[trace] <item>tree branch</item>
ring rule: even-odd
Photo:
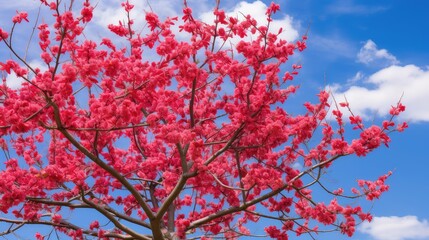
[[[231,207],[227,209],[221,210],[216,213],[194,221],[187,227],[187,230],[193,229],[198,227],[213,220],[235,212],[246,210],[247,208],[267,199],[278,194],[290,185],[290,184],[299,179],[306,174],[310,172],[316,168],[321,167],[335,160],[344,155],[337,155],[327,160],[322,162],[321,162],[302,172],[296,176],[287,183],[286,183],[281,187],[277,189],[263,195],[250,201],[246,202],[239,206]]]
[[[154,214],[140,194],[125,178],[124,176],[113,168],[104,162],[79,143],[63,126],[61,120],[60,115],[60,111],[57,105],[49,99],[48,100],[50,103],[54,110],[54,118],[59,130],[74,146],[86,156],[99,166],[110,174],[115,178],[132,194],[144,211],[150,220],[156,219]]]
[[[195,96],[195,92],[197,80],[196,77],[193,80],[192,84],[192,88],[191,97],[189,105],[190,113],[190,122],[191,128],[194,128],[195,124],[194,108]]]
[[[148,240],[152,239],[142,235],[141,235],[129,228],[120,223],[111,213],[98,205],[87,199],[86,199],[84,195],[82,195],[82,201],[83,201],[94,209],[95,209],[103,215],[108,219],[119,229],[127,233],[135,238],[140,239]]]
[[[0,222],[4,222],[9,223],[21,225],[45,225],[55,227],[65,228],[75,230],[82,230],[83,233],[89,235],[98,237],[98,232],[86,229],[82,229],[82,228],[71,223],[65,220],[61,220],[59,223],[55,223],[50,221],[38,220],[33,221],[21,220],[10,219],[4,218],[0,218]],[[117,233],[107,233],[103,236],[113,238],[126,239],[130,240],[135,238],[130,236]],[[145,237],[141,239],[147,240],[151,240],[152,239],[145,236],[142,237]],[[8,234],[11,232],[7,233]]]
[[[236,139],[240,133],[244,128],[245,124],[243,123],[242,123],[239,128],[235,131],[233,135],[230,139],[225,145],[222,149],[219,150],[214,154],[209,159],[205,161],[204,165],[206,166],[210,164],[212,162],[220,155],[224,152],[229,149],[229,148]]]

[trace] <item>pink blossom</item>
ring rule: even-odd
[[[280,5],[273,2],[271,2],[270,6],[267,8],[266,13],[267,16],[271,15],[272,13],[276,13],[279,9],[280,11]]]
[[[405,130],[407,127],[408,129],[408,125],[407,122],[404,122],[400,124],[397,126],[397,131],[401,132]]]
[[[9,35],[8,34],[8,33],[1,28],[0,29],[0,40],[4,40],[7,39]]]
[[[84,23],[90,22],[93,16],[93,8],[89,6],[87,7],[85,7],[81,10],[82,20]]]
[[[358,201],[344,201],[343,197],[362,197],[369,201],[377,199],[389,189],[388,182],[389,173],[373,180],[359,180],[351,191],[344,190],[341,184],[325,184],[326,177],[342,157],[364,156],[390,142],[389,134],[406,129],[407,123],[397,123],[396,116],[406,109],[400,102],[390,110],[390,116],[379,124],[365,126],[362,118],[352,113],[347,125],[343,110],[353,112],[348,102],[335,104],[332,110],[335,121],[328,120],[331,107],[330,93],[323,90],[302,105],[291,108],[289,99],[300,89],[299,83],[291,83],[304,69],[302,65],[287,61],[297,52],[306,49],[307,34],[295,42],[282,39],[285,29],[273,30],[272,15],[281,9],[279,4],[271,3],[266,11],[266,19],[257,19],[246,12],[234,17],[221,8],[225,4],[213,5],[212,22],[203,22],[186,3],[180,16],[160,17],[153,11],[134,11],[134,6],[125,0],[121,4],[125,18],[106,27],[114,34],[94,39],[92,20],[98,13],[88,0],[72,5],[41,0],[41,9],[46,15],[37,27],[39,49],[31,49],[37,61],[46,65],[38,68],[16,49],[15,38],[4,44],[5,56],[14,56],[15,60],[6,58],[0,64],[0,70],[6,78],[13,74],[25,82],[17,89],[12,89],[6,84],[0,85],[0,148],[5,151],[4,166],[0,171],[0,210],[15,222],[49,225],[70,239],[83,239],[88,236],[102,238],[156,238],[160,236],[181,239],[200,233],[210,235],[201,239],[222,238],[236,239],[242,235],[253,235],[252,223],[267,224],[262,227],[270,238],[287,240],[290,234],[321,233],[327,229],[336,228],[347,236],[353,235],[360,221],[370,221],[372,216],[361,208]],[[81,224],[78,214],[87,210],[101,213],[86,224]],[[29,19],[26,12],[18,12],[9,28]],[[10,39],[7,32],[0,28],[0,40]],[[358,159],[349,162],[351,169],[357,164],[366,164]],[[140,18],[144,16],[143,25],[137,27]],[[228,39],[241,39],[231,45]],[[39,239],[45,238],[39,233],[34,236]]]
[[[99,228],[100,226],[98,221],[93,221],[90,225],[89,227],[91,230]]]
[[[134,7],[134,5],[130,4],[129,1],[125,1],[127,2],[121,3],[122,7],[124,7],[124,9],[126,12],[130,12]]]
[[[29,22],[28,17],[28,13],[26,12],[17,12],[17,13],[12,19],[13,23],[21,23],[22,21],[23,20],[27,22]]]

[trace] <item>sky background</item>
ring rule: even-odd
[[[285,31],[284,37],[289,40],[295,40],[308,31],[308,49],[291,59],[291,63],[300,63],[303,67],[295,81],[302,86],[292,99],[289,108],[298,112],[302,105],[297,104],[309,99],[315,99],[315,95],[322,89],[330,89],[339,102],[346,96],[354,113],[362,115],[368,124],[381,122],[390,108],[401,98],[407,109],[399,121],[408,121],[410,126],[404,133],[392,133],[390,148],[381,148],[364,158],[344,158],[329,170],[328,180],[333,184],[352,186],[358,178],[373,179],[392,170],[394,174],[387,180],[392,189],[371,205],[362,200],[358,203],[370,208],[375,217],[372,223],[360,225],[356,234],[350,239],[387,240],[422,240],[429,239],[429,182],[427,178],[429,166],[428,150],[429,118],[429,22],[429,1],[423,0],[359,0],[288,0],[278,2],[282,9],[275,17],[273,28],[282,26]],[[100,0],[93,20],[100,26],[123,19],[122,10],[118,8],[118,1],[110,0]],[[230,13],[243,12],[262,19],[268,1],[223,1],[222,6]],[[180,13],[181,1],[150,1],[150,7],[162,16],[174,16]],[[35,11],[31,4],[33,0],[11,1],[1,0],[0,16],[13,16],[16,9]],[[206,13],[212,9],[211,1],[188,0],[189,4],[201,19],[210,19]],[[347,239],[346,237],[335,234],[321,234],[316,239]],[[136,8],[148,8],[147,1],[134,1]],[[100,31],[91,31],[87,38],[102,36]],[[0,50],[0,59],[4,60],[6,54]],[[18,84],[10,77],[7,84]],[[310,239],[305,236],[298,238],[291,236],[291,239]],[[144,24],[141,18],[136,20],[136,24]],[[0,22],[1,28],[10,24]]]
[[[305,98],[306,94],[326,85],[334,92],[337,100],[346,96],[354,113],[365,115],[367,121],[377,123],[400,98],[403,93],[403,102],[408,109],[402,118],[409,122],[410,127],[405,132],[391,134],[392,142],[389,148],[379,149],[365,158],[348,159],[338,163],[332,171],[332,180],[339,181],[343,179],[372,177],[389,170],[395,172],[388,181],[391,187],[372,207],[371,211],[375,217],[373,223],[362,225],[352,239],[397,240],[406,240],[429,239],[429,212],[427,204],[429,200],[429,188],[426,176],[429,165],[427,150],[429,146],[427,134],[429,133],[429,55],[429,32],[428,1],[352,1],[348,0],[338,1],[304,1],[287,1],[282,4],[283,13],[292,16],[300,33],[311,23],[307,50],[301,55],[303,67],[299,77],[302,82],[301,97]],[[332,235],[321,235],[316,239],[337,239]]]

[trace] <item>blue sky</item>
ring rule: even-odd
[[[429,116],[429,44],[429,1],[421,0],[406,1],[400,0],[381,0],[377,1],[363,0],[295,0],[279,1],[281,12],[275,16],[277,23],[286,27],[286,38],[292,40],[302,35],[309,29],[308,49],[290,60],[301,63],[303,67],[295,81],[301,85],[301,89],[291,101],[298,103],[308,99],[313,99],[319,90],[325,88],[331,89],[336,98],[340,99],[346,96],[354,113],[360,114],[365,117],[367,123],[378,123],[403,94],[403,102],[407,107],[407,111],[400,120],[408,120],[410,127],[405,132],[391,134],[392,142],[389,148],[382,148],[364,158],[349,158],[342,160],[330,170],[328,179],[334,183],[351,185],[359,178],[373,179],[391,170],[395,173],[387,180],[392,188],[371,206],[363,201],[359,202],[370,208],[375,217],[373,222],[360,227],[352,239],[387,240],[422,240],[429,239],[429,212],[427,205],[429,201],[429,185],[426,177],[429,164],[428,150]],[[122,12],[114,0],[102,0],[97,9],[95,22],[101,25],[111,22],[116,23]],[[258,8],[270,2],[250,1],[246,4],[239,1],[224,1],[223,5],[229,12],[248,11],[258,18]],[[180,13],[179,6],[182,1],[177,0],[173,1],[151,1],[151,7],[162,16],[172,16]],[[0,15],[13,15],[15,9],[27,8],[28,11],[34,10],[23,1],[12,2],[0,0],[3,6],[0,10]],[[189,0],[190,7],[195,7],[201,18],[205,18],[204,13],[211,9],[210,1]],[[339,234],[318,235],[316,239],[339,239]],[[134,1],[137,7],[147,7],[144,1]],[[5,23],[0,22],[0,27],[5,27]],[[309,239],[305,237],[290,239]],[[136,20],[137,25],[143,20]]]
[[[337,164],[331,171],[332,180],[339,181],[361,177],[373,177],[392,169],[394,173],[388,182],[391,186],[390,190],[374,203],[371,211],[375,217],[373,222],[360,228],[352,239],[397,240],[429,239],[429,213],[427,205],[429,198],[429,188],[426,177],[429,164],[426,152],[429,146],[427,135],[429,131],[429,108],[426,104],[429,100],[429,32],[428,1],[354,1],[350,0],[330,1],[301,0],[303,1],[283,1],[282,8],[284,13],[292,16],[300,33],[311,23],[307,50],[301,55],[303,67],[299,79],[302,83],[300,97],[305,98],[307,94],[327,85],[333,90],[337,99],[346,96],[350,103],[352,110],[365,116],[368,122],[379,122],[391,105],[394,105],[403,93],[403,102],[408,107],[403,119],[409,121],[411,127],[402,133],[393,133],[391,147],[378,150],[364,158],[347,159]],[[320,235],[317,239],[336,239],[338,235]]]

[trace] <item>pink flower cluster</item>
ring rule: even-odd
[[[281,7],[273,2],[266,9],[266,19],[259,20],[244,12],[242,17],[230,16],[217,4],[213,11],[213,22],[201,22],[185,0],[182,17],[162,18],[150,10],[142,16],[128,0],[121,3],[126,19],[106,26],[117,38],[90,39],[95,7],[87,0],[77,6],[74,0],[61,2],[41,0],[42,6],[52,13],[51,20],[37,25],[38,35],[35,52],[44,67],[38,67],[26,62],[10,41],[12,34],[0,28],[0,42],[15,58],[0,61],[0,71],[6,75],[14,74],[25,82],[17,89],[12,89],[6,84],[0,85],[0,147],[5,153],[4,167],[0,172],[0,210],[15,218],[11,222],[49,225],[72,239],[82,239],[87,236],[109,239],[161,239],[165,237],[185,239],[187,235],[234,239],[252,234],[251,223],[270,221],[264,229],[268,237],[287,240],[290,234],[319,233],[333,228],[351,237],[360,221],[371,221],[371,215],[355,205],[347,205],[344,197],[365,197],[369,200],[378,199],[387,189],[387,174],[374,181],[360,180],[350,196],[339,186],[325,186],[324,173],[340,159],[351,155],[364,156],[390,142],[389,133],[406,129],[407,123],[396,123],[396,117],[406,109],[400,102],[391,109],[389,118],[378,125],[367,126],[361,117],[353,114],[348,103],[330,106],[330,92],[320,91],[313,102],[305,102],[298,114],[287,107],[287,100],[300,88],[292,82],[302,69],[302,65],[288,62],[295,53],[306,48],[307,35],[292,43],[280,38],[283,29],[272,32],[273,16]],[[86,224],[64,215],[82,210],[97,212],[97,218]],[[27,12],[17,12],[10,23],[14,28],[23,21],[30,21]],[[133,15],[145,20],[145,26],[135,26]],[[335,121],[328,121],[327,116],[332,106]],[[343,119],[343,108],[350,112],[349,119]],[[138,233],[141,229],[151,233],[151,237]],[[45,239],[43,233],[36,233],[36,239]]]

